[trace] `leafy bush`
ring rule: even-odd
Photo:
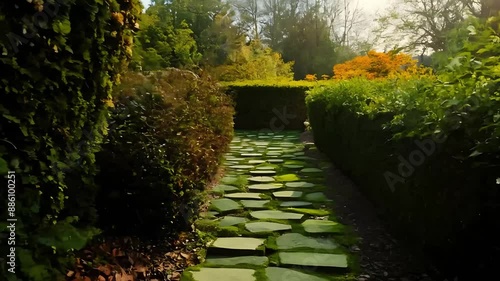
[[[333,69],[334,77],[336,79],[349,79],[359,77],[363,77],[368,79],[387,78],[398,76],[408,78],[415,75],[421,75],[429,73],[430,69],[417,66],[417,61],[413,59],[410,55],[406,54],[392,52],[386,53],[377,52],[372,50],[368,52],[366,56],[358,56],[351,60],[344,63],[335,65]]]
[[[95,191],[93,177],[96,172],[94,155],[97,151],[106,129],[106,102],[110,97],[112,88],[131,53],[132,33],[142,7],[138,0],[112,0],[108,1],[74,0],[21,1],[8,0],[0,2],[0,28],[4,33],[0,40],[0,84],[1,94],[0,117],[0,174],[5,175],[9,169],[16,172],[16,275],[7,272],[9,266],[3,261],[1,267],[1,280],[57,280],[61,275],[60,270],[66,265],[68,253],[83,246],[97,231],[89,226],[95,218],[92,198]],[[7,188],[1,188],[2,206],[7,206]],[[6,212],[2,211],[1,230],[5,230]],[[1,253],[6,253],[7,243],[2,243]]]
[[[233,134],[232,121],[234,111],[231,99],[227,96],[208,78],[199,78],[190,72],[171,69],[166,71],[154,72],[147,76],[136,73],[128,73],[115,92],[114,102],[115,106],[111,118],[109,135],[98,157],[100,171],[99,182],[102,188],[99,198],[99,207],[102,226],[126,232],[160,235],[168,231],[175,231],[187,224],[191,211],[196,211],[197,195],[212,178],[216,171],[222,155],[226,150]],[[158,231],[160,227],[164,227],[164,231]]]

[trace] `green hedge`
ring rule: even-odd
[[[71,266],[71,260],[66,259],[68,253],[83,246],[97,231],[89,225],[96,219],[92,201],[95,188],[93,177],[96,172],[94,154],[98,151],[107,125],[105,100],[110,98],[113,83],[118,79],[120,70],[130,56],[131,34],[135,28],[137,18],[142,8],[139,0],[113,0],[109,1],[71,0],[24,1],[6,0],[0,2],[0,29],[3,33],[0,39],[0,97],[0,173],[2,177],[10,170],[16,172],[15,241],[15,274],[6,270],[12,267],[3,261],[0,267],[1,280],[57,280],[64,276],[64,266]],[[0,192],[1,206],[7,206],[6,179]],[[7,212],[2,209],[0,227],[4,232]],[[2,254],[11,253],[5,247],[12,247],[5,242],[0,247]]]
[[[318,148],[327,154],[338,166],[355,180],[363,191],[377,206],[395,231],[423,249],[448,269],[491,274],[484,269],[494,269],[492,262],[500,257],[500,244],[497,238],[500,233],[500,168],[500,75],[496,69],[500,60],[500,47],[497,43],[499,19],[490,20],[495,29],[483,24],[472,28],[471,37],[458,58],[451,61],[448,72],[436,80],[428,79],[409,81],[379,81],[353,80],[340,82],[330,86],[311,90],[306,99],[310,122]]]
[[[288,130],[303,130],[305,127],[304,122],[307,118],[307,110],[305,106],[305,92],[313,87],[315,84],[310,82],[294,83],[287,82],[279,83],[258,83],[250,81],[248,82],[237,82],[225,84],[227,93],[232,96],[235,102],[236,115],[234,120],[235,124],[235,129],[245,129],[249,130],[264,129],[273,131]]]
[[[115,93],[115,107],[111,115],[109,134],[101,151],[97,157],[100,170],[98,182],[101,187],[98,203],[101,225],[103,229],[119,231],[120,234],[144,234],[159,237],[179,231],[190,224],[191,215],[197,210],[199,195],[215,174],[224,153],[227,149],[233,134],[233,120],[234,110],[231,99],[211,81],[205,77],[198,78],[191,72],[172,69],[146,75],[131,73],[126,75]]]

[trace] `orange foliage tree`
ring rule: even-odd
[[[425,75],[430,73],[430,69],[418,66],[416,61],[410,55],[401,53],[383,53],[370,50],[366,56],[358,56],[351,60],[344,63],[335,65],[333,69],[334,75],[333,79],[348,79],[358,77],[364,77],[368,79],[387,78],[400,76],[405,77],[409,77],[417,75]]]

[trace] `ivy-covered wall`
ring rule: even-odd
[[[98,151],[107,127],[107,105],[110,101],[113,84],[119,80],[119,74],[131,56],[132,34],[138,26],[137,18],[142,8],[139,0],[29,0],[5,0],[0,2],[0,28],[4,33],[0,38],[0,174],[5,175],[9,171],[15,171],[16,200],[14,212],[8,214],[17,219],[16,228],[15,252],[16,274],[8,273],[10,266],[2,261],[1,270],[2,280],[57,280],[61,273],[57,270],[65,265],[68,251],[82,247],[97,230],[88,227],[95,218],[93,203],[95,164],[94,154]],[[7,206],[7,190],[0,188],[1,206]],[[0,226],[4,231],[7,212],[1,211]],[[2,243],[1,253],[6,253],[6,243]]]

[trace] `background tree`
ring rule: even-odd
[[[441,51],[446,49],[446,34],[454,28],[467,17],[467,10],[464,10],[464,5],[462,0],[400,0],[389,12],[377,19],[379,38],[386,47],[391,47],[395,46],[404,48],[411,51],[420,50],[424,52],[429,49],[436,51]],[[401,44],[401,37],[406,39]]]
[[[239,27],[246,32],[248,37],[256,40],[260,40],[260,20],[262,13],[262,2],[258,0],[237,0],[233,5],[239,14]]]

